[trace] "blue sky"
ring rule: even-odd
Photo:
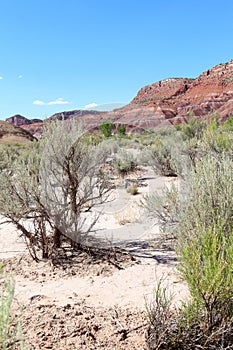
[[[217,64],[229,61],[233,58],[233,0],[216,1],[204,0],[71,0],[1,0],[0,5],[0,120],[19,113],[29,118],[45,118],[56,112],[75,109],[84,109],[87,105],[117,102],[128,103],[141,87],[169,77],[196,77],[203,71]]]

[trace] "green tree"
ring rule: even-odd
[[[117,128],[117,134],[120,138],[121,137],[126,135],[126,129],[125,125],[119,125]]]
[[[112,131],[114,127],[114,125],[112,121],[106,121],[104,122],[99,125],[99,129],[103,134],[106,137],[110,137],[112,135]]]

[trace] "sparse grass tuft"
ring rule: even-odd
[[[21,333],[20,322],[12,316],[12,301],[13,303],[15,285],[14,280],[12,276],[5,276],[2,271],[2,265],[0,265],[0,275],[1,279],[0,290],[0,350],[14,350],[17,342],[19,345],[18,349],[23,350],[29,350],[29,348],[25,346],[25,344]]]

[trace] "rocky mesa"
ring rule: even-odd
[[[188,117],[192,115],[197,118],[204,118],[213,113],[221,120],[224,120],[233,114],[233,60],[226,63],[220,64],[202,73],[197,79],[183,78],[169,78],[141,88],[135,98],[127,105],[119,109],[116,109],[111,112],[105,112],[77,110],[58,113],[50,117],[47,121],[64,118],[65,120],[73,118],[82,121],[89,130],[95,130],[102,121],[107,120],[112,120],[116,125],[121,124],[126,125],[128,131],[132,131],[139,132],[148,129],[156,129],[173,125],[187,121]],[[7,119],[7,121],[28,130],[33,134],[41,133],[43,126],[43,122],[39,120],[30,120],[21,116],[15,116]]]

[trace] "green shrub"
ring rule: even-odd
[[[180,219],[178,228],[182,241],[186,238],[188,239],[194,235],[199,235],[200,224],[204,230],[217,224],[220,218],[225,228],[226,232],[232,227],[233,203],[233,162],[227,157],[222,156],[221,160],[205,158],[200,162],[198,164],[195,171],[191,172],[182,185],[182,189],[185,195],[177,197],[178,202],[183,203],[180,207],[180,214],[183,219]]]
[[[177,166],[179,170],[179,175],[184,176],[185,176],[185,174],[189,173],[191,169],[195,169],[198,162],[203,158],[206,153],[203,148],[201,141],[195,137],[192,138],[185,141],[180,144],[180,154],[177,158],[178,162],[177,161]]]
[[[233,142],[232,135],[221,131],[221,129],[213,130],[207,128],[203,135],[202,146],[205,152],[211,154],[218,155],[224,152],[229,152],[233,146]]]
[[[221,160],[221,159],[224,154],[228,154],[232,159],[233,139],[231,133],[224,132],[218,126],[217,121],[213,119],[208,123],[203,131],[201,138],[194,137],[179,143],[180,148],[180,152],[175,160],[179,175],[196,168],[197,163],[206,157],[217,159]]]
[[[233,164],[230,158],[222,155],[220,159],[203,158],[201,162],[197,162],[195,170],[191,171],[188,178],[177,187],[165,190],[162,196],[157,194],[146,199],[147,209],[163,222],[166,230],[167,225],[171,227],[177,238],[176,248],[180,263],[180,271],[184,279],[188,284],[191,296],[190,300],[182,305],[179,310],[165,310],[163,329],[158,335],[157,329],[162,323],[154,318],[149,327],[148,342],[150,349],[209,349],[231,349],[233,342],[233,251]]]
[[[161,278],[156,285],[153,295],[153,299],[150,301],[146,300],[146,312],[148,323],[148,328],[146,334],[147,343],[150,349],[169,349],[173,349],[170,338],[171,331],[174,326],[174,318],[175,314],[173,309],[172,311],[172,306],[173,296],[164,285],[163,281]]]
[[[221,223],[221,218],[218,223],[206,229],[197,227],[198,233],[178,250],[181,262],[180,269],[183,277],[188,283],[193,303],[204,310],[205,320],[205,326],[211,329],[218,318],[221,323],[225,321],[228,322],[228,316],[233,323],[233,292],[232,288],[233,284],[233,276],[232,272],[233,266],[233,230],[226,232],[225,223]]]
[[[221,129],[225,131],[232,132],[233,130],[233,116],[230,116],[226,121],[221,124]]]
[[[99,129],[103,134],[106,137],[110,137],[112,135],[112,131],[114,127],[114,125],[112,121],[106,121],[104,122],[99,125]]]
[[[195,137],[199,139],[201,138],[206,127],[206,123],[201,121],[200,121],[192,116],[190,116],[187,123],[181,123],[176,126],[175,125],[176,130],[180,131],[184,140],[190,139]]]
[[[6,349],[10,349],[10,343],[12,342],[12,348],[15,341],[16,331],[15,329],[12,329],[11,325],[13,321],[11,314],[11,305],[13,300],[14,292],[14,282],[11,278],[7,280],[7,279],[4,278],[4,280],[1,286],[0,307],[0,348],[4,350]]]
[[[126,129],[125,125],[118,125],[117,130],[117,135],[120,137],[122,137],[126,135]]]
[[[178,244],[198,233],[201,224],[204,229],[216,224],[220,217],[227,228],[232,226],[233,204],[233,164],[229,157],[222,156],[221,160],[205,158],[198,162],[195,169],[190,169],[189,173],[186,174],[184,178],[179,180],[179,186],[174,185],[169,188],[165,187],[161,194],[156,192],[144,197],[142,204],[151,216],[158,219],[160,224],[164,231],[172,231],[177,238],[178,233],[181,239]]]
[[[232,272],[233,266],[233,229],[226,231],[225,223],[220,221],[205,229],[201,226],[196,228],[196,235],[189,239],[178,251],[180,255],[180,270],[183,277],[188,284],[192,299],[184,304],[177,318],[177,332],[176,337],[177,345],[176,349],[194,349],[198,348],[207,349],[230,349],[233,343],[233,276]]]
[[[111,138],[106,140],[102,143],[102,147],[108,148],[107,149],[110,156],[118,153],[120,147],[119,144],[118,140],[114,139],[115,138]]]

